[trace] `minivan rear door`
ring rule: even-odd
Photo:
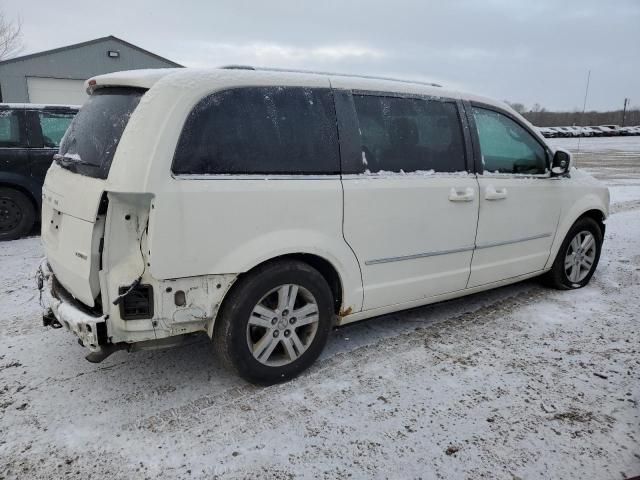
[[[98,276],[100,265],[99,247],[103,232],[104,216],[98,217],[99,206],[106,188],[106,181],[118,144],[130,117],[139,102],[145,90],[129,88],[112,87],[95,90],[75,117],[61,141],[59,153],[55,157],[55,162],[48,171],[43,189],[42,238],[47,258],[58,281],[77,299],[92,307],[100,291]]]
[[[102,236],[104,219],[99,222],[97,214],[104,187],[104,181],[75,174],[54,164],[48,172],[43,189],[41,235],[47,259],[57,279],[74,297],[90,307],[94,306],[94,301],[100,290],[98,278],[99,262],[99,242]]]

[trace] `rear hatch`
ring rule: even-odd
[[[106,181],[118,144],[131,115],[137,106],[145,89],[121,87],[109,87],[95,90],[74,119],[62,140],[59,153],[54,157],[54,163],[48,171],[43,189],[42,222],[42,239],[48,261],[59,283],[78,300],[90,307],[95,306],[95,300],[100,292],[98,274],[100,267],[100,246],[104,228],[104,213],[100,207],[106,188]]]

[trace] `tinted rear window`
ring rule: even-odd
[[[213,94],[203,99],[189,115],[180,137],[173,161],[173,172],[177,174],[330,174],[339,173],[339,161],[336,120],[331,90],[296,87],[249,87],[229,90]]]
[[[98,178],[106,178],[108,174],[118,144],[131,115],[137,106],[145,90],[133,88],[112,87],[97,89],[82,107],[72,122],[60,144],[60,155],[56,157],[59,164],[75,172]]]

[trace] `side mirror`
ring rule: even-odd
[[[554,176],[558,176],[566,174],[569,170],[571,165],[571,155],[568,151],[561,149],[557,149],[553,157],[551,171]]]

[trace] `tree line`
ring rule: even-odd
[[[616,125],[622,125],[623,121],[623,109],[603,112],[595,111],[587,111],[583,113],[579,111],[563,112],[549,111],[535,103],[529,110],[521,103],[506,102],[515,110],[522,115],[530,122],[534,125],[541,127],[566,126],[579,126]],[[635,126],[640,125],[640,108],[635,107],[626,111],[624,123],[625,126]]]

